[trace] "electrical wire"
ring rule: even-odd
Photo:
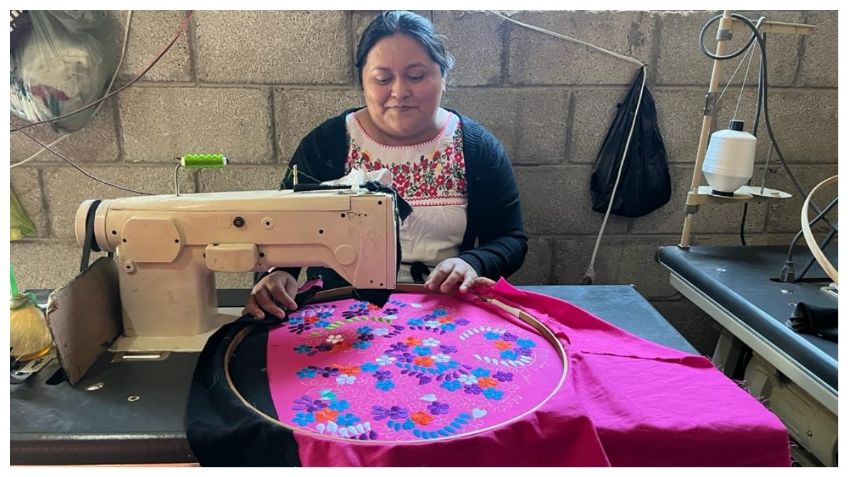
[[[133,10],[128,10],[122,46],[120,57],[114,72],[106,89],[103,97],[91,117],[95,117],[101,108],[105,103],[102,102],[109,93],[118,75],[125,58],[127,47]],[[41,148],[26,159],[11,164],[10,168],[18,167],[34,159],[47,149]],[[70,134],[63,134],[47,146],[52,147],[74,134]]]
[[[65,156],[54,150],[49,146],[42,143],[37,139],[28,133],[22,130],[19,131],[45,149],[59,157],[68,163],[73,167],[86,176],[94,180],[109,186],[125,191],[142,195],[153,195],[155,194],[135,190],[103,180],[89,173],[81,168],[76,164]]]
[[[10,132],[14,132],[42,124],[54,122],[73,115],[90,108],[121,92],[135,83],[139,80],[165,55],[187,28],[194,11],[190,10],[187,14],[174,36],[171,40],[148,66],[133,79],[129,83],[93,102],[74,111],[49,119],[27,124],[17,127],[11,129]]]

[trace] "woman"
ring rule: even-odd
[[[339,179],[355,168],[370,171],[390,169],[397,192],[413,206],[413,212],[402,224],[399,237],[403,259],[397,281],[423,281],[423,275],[429,273],[425,286],[443,293],[466,292],[473,286],[490,285],[493,279],[514,273],[523,263],[527,248],[517,187],[505,149],[490,132],[468,117],[440,107],[446,75],[454,62],[428,19],[410,12],[392,10],[374,18],[361,36],[356,55],[356,62],[366,107],[347,111],[323,123],[307,135],[294,153],[289,165],[298,165],[299,183]],[[263,310],[283,318],[284,312],[274,301],[294,311],[298,269],[277,269],[257,282],[244,310],[258,317],[264,317]],[[280,188],[292,188],[288,173]]]

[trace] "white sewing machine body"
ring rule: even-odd
[[[113,346],[114,351],[193,350],[202,348],[207,336],[225,322],[232,321],[233,316],[218,314],[214,272],[239,272],[266,271],[273,267],[321,266],[332,268],[356,288],[393,289],[396,284],[396,222],[393,197],[388,194],[345,190],[305,192],[281,191],[261,191],[148,196],[103,200],[97,207],[94,218],[93,240],[102,251],[115,252],[123,320],[123,335]],[[85,244],[86,216],[93,201],[85,201],[77,211],[75,232],[78,243]]]

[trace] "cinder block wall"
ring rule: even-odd
[[[199,176],[183,175],[182,190],[227,191],[275,188],[299,138],[320,122],[344,108],[361,104],[353,60],[356,40],[374,12],[249,12],[197,11],[186,34],[140,82],[108,102],[86,128],[54,146],[94,175],[132,188],[155,193],[172,193],[174,158],[186,152],[225,152],[232,160],[228,168]],[[427,11],[457,59],[444,103],[479,120],[500,138],[511,156],[520,189],[531,248],[523,269],[511,279],[516,284],[576,284],[586,269],[602,215],[591,210],[588,183],[594,158],[615,110],[636,72],[635,66],[589,49],[515,26],[487,13]],[[653,260],[656,247],[678,243],[701,123],[701,113],[712,64],[699,50],[696,38],[704,22],[720,12],[521,12],[514,17],[648,62],[648,83],[655,99],[673,178],[673,200],[658,211],[639,219],[611,217],[596,265],[597,283],[632,283],[703,353],[709,353],[718,334],[709,319],[668,286],[668,273]],[[816,24],[813,36],[769,35],[770,119],[785,156],[806,188],[837,172],[837,13],[833,11],[741,12],[753,18]],[[23,288],[54,288],[69,282],[78,270],[80,249],[74,239],[73,223],[76,210],[84,199],[122,197],[127,193],[93,182],[45,151],[28,164],[11,170],[11,186],[37,225],[38,237],[11,243],[11,256]],[[133,16],[127,54],[120,80],[125,83],[146,66],[173,34],[185,12],[136,11]],[[752,244],[785,244],[799,226],[800,200],[749,206],[746,235]],[[737,245],[741,206],[706,207],[696,217],[694,243]],[[753,61],[738,115],[752,122],[758,60]],[[743,67],[722,100],[717,124],[723,128],[735,110]],[[38,150],[38,146],[20,134],[11,135],[11,161],[20,161]],[[770,186],[793,192],[774,156],[766,172]],[[248,287],[252,283],[247,275],[219,276],[220,287]],[[760,141],[757,177],[761,176],[768,143]],[[51,141],[57,137],[44,127],[35,130],[40,140]],[[724,62],[727,79],[738,62]]]

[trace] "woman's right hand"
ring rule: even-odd
[[[282,270],[277,270],[263,277],[252,289],[251,294],[242,311],[243,314],[248,313],[259,319],[264,319],[266,312],[273,314],[281,319],[285,317],[285,311],[275,304],[275,300],[290,311],[297,309],[297,305],[294,300],[298,289],[297,280],[290,274]]]

